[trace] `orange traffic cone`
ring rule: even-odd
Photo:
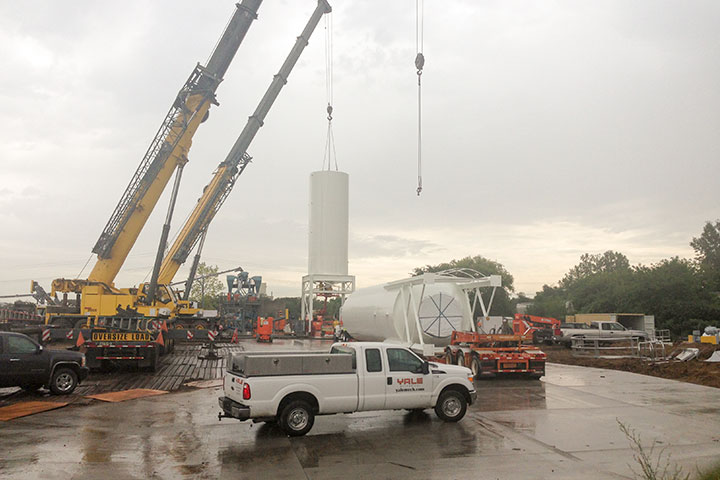
[[[78,347],[82,346],[85,342],[85,340],[83,336],[82,331],[79,331],[78,337],[76,343],[76,347]]]
[[[168,330],[167,324],[165,319],[161,327],[161,330],[167,332]]]
[[[160,345],[164,346],[164,342],[162,334],[162,331],[160,331],[154,343],[160,344]]]

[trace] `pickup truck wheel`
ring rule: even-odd
[[[52,393],[60,395],[63,394],[69,394],[74,391],[78,383],[78,378],[75,372],[69,368],[57,368],[51,379],[50,386]]]
[[[291,402],[284,407],[280,417],[280,425],[287,435],[292,436],[302,436],[309,432],[314,423],[314,414],[311,406],[306,402],[301,400]]]
[[[455,390],[447,390],[440,395],[435,410],[438,417],[444,421],[449,422],[456,422],[463,418],[467,409],[467,402],[464,396],[459,392]]]

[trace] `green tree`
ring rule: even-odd
[[[704,226],[702,234],[698,237],[694,237],[690,244],[695,251],[695,259],[703,279],[709,289],[716,292],[720,290],[720,220],[713,223],[708,221]]]
[[[618,312],[632,312],[634,308],[629,301],[627,293],[629,288],[633,281],[633,272],[630,268],[626,270],[603,271],[578,279],[567,288],[569,304],[574,312],[591,313]]]
[[[326,316],[328,319],[331,318],[339,319],[340,316],[339,313],[341,306],[341,297],[335,297],[328,300]]]
[[[611,251],[607,251],[603,253],[594,255],[587,253],[581,255],[580,263],[572,268],[564,277],[560,282],[560,286],[564,288],[570,288],[573,284],[582,279],[604,272],[615,272],[619,271],[624,272],[630,271],[630,265],[629,261],[625,255],[619,252]]]
[[[286,309],[288,309],[289,318],[294,319],[300,318],[301,312],[301,301],[300,297],[282,297],[277,299],[279,301],[284,303]]]
[[[614,251],[607,251],[601,254],[594,254],[586,253],[581,255],[579,263],[570,269],[560,281],[558,287],[544,287],[542,292],[538,292],[535,299],[536,305],[530,310],[537,315],[543,315],[563,319],[565,315],[577,312],[586,313],[596,313],[626,311],[632,311],[632,306],[628,305],[626,292],[627,286],[632,280],[633,271],[628,259],[624,254]]]
[[[511,299],[511,305],[513,309],[513,312],[517,313],[518,304],[522,304],[527,303],[527,304],[532,303],[533,300],[527,296],[522,292],[519,292],[516,297]]]
[[[202,261],[198,266],[196,276],[191,289],[190,299],[198,303],[200,308],[209,309],[215,309],[218,307],[219,297],[223,292],[224,287],[222,281],[216,276],[219,270],[217,266],[211,266],[207,265]]]
[[[528,309],[528,313],[532,315],[551,317],[564,321],[566,315],[569,313],[567,309],[568,300],[566,291],[559,287],[555,287],[544,285],[542,291],[536,293],[536,295]]]
[[[632,284],[628,285],[628,302],[636,312],[643,312],[655,315],[656,328],[669,329],[674,336],[685,336],[693,330],[701,330],[717,318],[720,311],[718,307],[716,297],[704,288],[701,277],[697,273],[694,264],[689,260],[673,257],[649,266],[638,266],[635,270]]]
[[[449,262],[436,265],[428,265],[414,269],[411,275],[420,275],[424,273],[438,272],[451,269],[467,268],[472,269],[486,275],[500,275],[502,278],[502,288],[498,289],[494,298],[493,304],[489,314],[495,316],[512,316],[514,313],[514,307],[509,294],[514,291],[514,277],[507,271],[503,265],[497,262],[478,255],[475,256],[469,256],[456,260],[454,259]],[[479,305],[475,314],[476,318],[479,313]],[[484,294],[483,298],[489,299]]]
[[[706,288],[694,262],[675,257],[647,266],[640,265],[631,267],[625,256],[616,252],[607,252],[601,255],[584,254],[579,264],[572,268],[557,287],[544,286],[542,292],[537,292],[529,313],[563,319],[564,313],[644,313],[654,315],[657,329],[669,329],[674,336],[683,336],[714,322],[720,315],[720,299]]]

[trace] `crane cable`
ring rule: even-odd
[[[85,270],[89,263],[92,258],[93,254],[91,253],[88,259],[77,276],[76,278],[80,279],[82,274]]]
[[[416,0],[416,49],[417,53],[415,59],[415,64],[417,76],[418,92],[418,124],[417,147],[417,164],[418,178],[417,195],[420,196],[422,189],[422,97],[421,78],[425,61],[423,50],[424,17],[423,13],[424,7],[424,0]]]
[[[335,170],[338,171],[337,159],[333,132],[332,128],[333,112],[333,56],[332,33],[332,13],[325,14],[325,58],[326,76],[327,118],[328,122],[327,135],[324,153],[323,164],[323,171],[325,168],[325,163],[327,160],[327,169],[330,170],[334,161]]]

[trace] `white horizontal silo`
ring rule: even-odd
[[[310,180],[309,228],[309,241],[308,274],[335,275],[348,275],[348,191],[349,179],[347,173],[336,171],[323,170],[311,173]]]
[[[460,285],[452,283],[435,283],[425,286],[421,284],[409,286],[416,304],[420,303],[417,309],[417,322],[407,320],[416,313],[407,309],[409,300],[401,289],[388,289],[383,285],[359,289],[349,296],[343,306],[342,313],[343,324],[352,337],[361,341],[373,341],[396,340],[412,343],[426,343],[442,346],[449,344],[452,331],[472,331],[472,312],[465,293]]]
[[[483,276],[477,278],[459,277],[445,272],[425,274],[376,286],[360,289],[349,295],[342,308],[341,317],[344,326],[354,339],[362,341],[398,341],[410,344],[445,346],[450,342],[453,331],[476,331],[472,312],[477,306],[486,318],[493,302],[495,288],[501,288],[502,282],[500,275]],[[483,299],[482,289],[492,289],[488,298]],[[474,299],[471,305],[470,296]]]

